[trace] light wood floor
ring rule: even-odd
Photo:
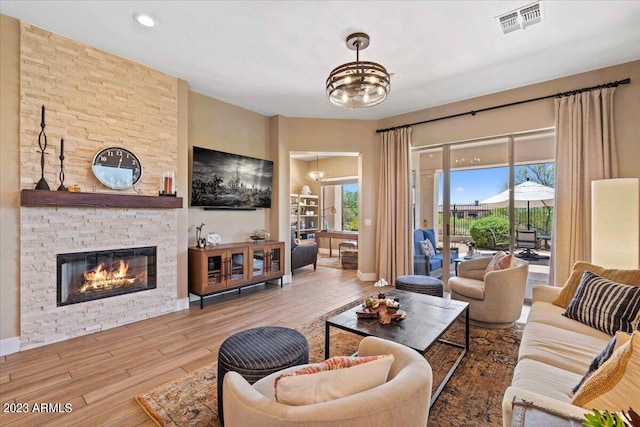
[[[54,425],[67,426],[150,426],[154,425],[136,403],[134,397],[166,382],[175,379],[216,360],[219,347],[225,338],[238,331],[257,326],[272,325],[296,327],[351,301],[376,292],[372,282],[359,282],[354,271],[319,267],[315,273],[311,265],[297,270],[292,282],[281,287],[277,284],[261,285],[243,290],[241,296],[234,292],[207,299],[203,310],[199,310],[199,303],[192,303],[189,309],[0,358],[0,399],[4,410],[9,408],[4,404],[28,404],[30,411],[35,403],[72,404],[72,411],[67,413],[0,413],[0,426]]]

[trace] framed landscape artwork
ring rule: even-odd
[[[246,209],[271,208],[273,173],[273,162],[255,158],[193,146],[193,151],[191,175],[191,206],[209,209]]]

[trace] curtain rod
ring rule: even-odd
[[[552,98],[559,98],[572,95],[604,88],[609,88],[616,87],[619,85],[630,83],[630,78],[625,79],[596,86],[583,88],[566,92],[563,92],[551,95],[514,102],[467,112],[437,118],[398,126],[377,130],[376,133],[379,133],[404,128],[457,117],[468,115],[474,116],[478,113],[506,107]]]

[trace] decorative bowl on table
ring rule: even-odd
[[[399,298],[397,297],[379,299],[374,296],[368,296],[362,303],[362,308],[356,310],[357,319],[366,319],[377,318],[380,324],[388,324],[392,321],[398,322],[404,320],[407,314],[405,311],[399,309],[400,305]]]
[[[379,317],[379,313],[377,309],[368,307],[365,307],[360,310],[356,311],[356,314],[358,318],[377,318]]]
[[[253,231],[252,231],[249,237],[253,240],[255,241],[262,240],[266,240],[270,237],[270,233],[263,229],[257,229]]]

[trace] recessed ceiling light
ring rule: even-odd
[[[154,27],[158,25],[158,21],[152,16],[148,14],[142,13],[136,13],[132,16],[134,20],[141,25],[149,28]]]

